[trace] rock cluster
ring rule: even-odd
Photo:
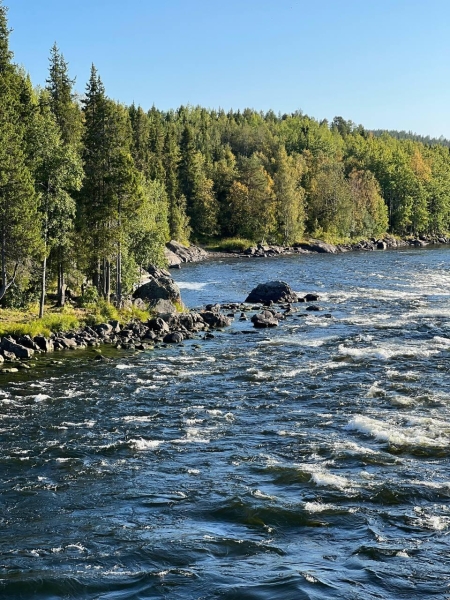
[[[249,248],[243,252],[232,252],[236,255],[251,257],[267,257],[280,255],[293,254],[321,253],[334,254],[345,252],[367,250],[371,251],[397,248],[410,246],[421,247],[431,244],[450,244],[450,239],[442,235],[434,236],[420,236],[416,238],[399,239],[391,236],[387,236],[378,239],[374,238],[350,244],[343,244],[335,245],[319,240],[312,239],[306,242],[296,243],[291,246],[269,245],[260,244]]]
[[[92,326],[86,326],[81,329],[62,333],[53,333],[50,337],[38,336],[34,337],[24,336],[17,338],[6,336],[1,339],[0,346],[0,364],[7,362],[27,361],[31,359],[37,354],[69,349],[73,350],[99,346],[103,344],[109,344],[117,348],[122,348],[128,350],[149,350],[157,344],[167,344],[180,343],[184,340],[193,338],[201,332],[205,332],[205,338],[211,329],[217,329],[231,325],[232,319],[221,313],[220,307],[213,310],[182,313],[153,318],[144,323],[138,320],[134,320],[123,326],[115,320]]]

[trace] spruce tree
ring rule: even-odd
[[[80,196],[78,215],[78,224],[81,236],[84,242],[83,247],[86,264],[92,275],[93,282],[100,294],[105,293],[107,288],[105,261],[112,253],[110,234],[111,208],[108,204],[107,189],[108,166],[109,161],[106,137],[107,123],[107,100],[104,86],[93,64],[83,103],[84,123],[83,148],[83,157],[85,173],[85,178]]]
[[[59,129],[59,135],[67,153],[76,159],[78,155],[81,159],[81,142],[82,126],[81,113],[73,91],[75,81],[68,76],[68,65],[55,42],[51,50],[49,70],[49,75],[46,88],[49,105]],[[52,252],[57,269],[58,279],[58,300],[60,307],[65,305],[65,276],[69,263],[68,259],[72,245],[70,236],[66,235],[59,238],[65,242],[53,245]],[[69,232],[66,227],[63,232]],[[69,203],[73,204],[74,200]]]
[[[191,231],[189,224],[189,219],[186,212],[186,197],[180,192],[178,180],[178,171],[180,160],[180,150],[176,137],[176,130],[174,124],[170,122],[167,125],[164,149],[165,186],[168,198],[169,212],[169,225],[170,237],[184,244],[188,244]]]
[[[30,91],[28,79],[19,72],[12,62],[13,55],[9,49],[9,31],[6,16],[7,12],[0,0],[0,300],[4,297],[8,289],[14,284],[18,271],[39,249],[39,233],[38,198],[34,188],[32,175],[29,168],[27,155],[24,151],[26,147],[25,133],[30,113]]]
[[[73,91],[75,80],[70,78],[68,72],[68,65],[55,42],[51,50],[49,70],[49,75],[46,88],[49,94],[49,100],[50,106],[60,130],[61,139],[65,144],[72,145],[76,147],[80,144],[82,131],[81,113],[77,104],[75,95]]]

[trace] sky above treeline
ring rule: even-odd
[[[338,115],[372,129],[410,130],[423,135],[450,137],[450,0],[198,0],[4,0],[12,33],[10,43],[17,63],[22,64],[30,74],[34,85],[45,85],[50,49],[55,40],[68,62],[71,76],[76,78],[76,90],[83,94],[92,62],[97,67],[109,97],[127,104],[136,103],[148,110],[152,105],[164,110],[188,104],[210,108],[272,110],[283,113],[299,110],[320,120]]]

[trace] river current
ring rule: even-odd
[[[260,259],[230,259],[187,265],[174,273],[186,305],[192,308],[212,302],[240,302],[260,282],[283,278],[299,293],[318,292],[320,312],[309,312],[299,303],[297,313],[270,330],[253,330],[251,323],[238,321],[209,340],[189,340],[182,345],[138,353],[110,352],[108,362],[93,361],[94,351],[59,353],[57,365],[44,360],[33,371],[2,377],[0,391],[0,597],[10,599],[95,599],[254,600],[450,598],[450,249],[442,248],[330,255],[305,255]]]

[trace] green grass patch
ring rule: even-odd
[[[241,252],[256,244],[251,240],[241,238],[235,237],[237,238],[225,238],[221,240],[217,240],[207,248],[214,251],[233,252],[234,251]]]
[[[0,309],[0,337],[10,335],[17,337],[27,334],[33,338],[37,335],[43,335],[48,337],[52,333],[62,332],[80,328],[86,325],[94,325],[112,320],[117,320],[123,324],[135,319],[145,322],[152,316],[149,311],[139,309],[135,306],[119,309],[102,299],[84,308],[75,308],[67,304],[64,308],[48,310],[42,319],[38,318],[34,306],[27,311]]]
[[[28,315],[28,320],[26,315],[22,315],[21,319],[16,320],[0,321],[0,336],[4,336],[8,335],[17,336],[28,335],[32,337],[39,335],[49,336],[53,332],[66,331],[80,327],[80,320],[76,314],[65,314],[61,312],[59,313],[49,313],[41,319]]]

